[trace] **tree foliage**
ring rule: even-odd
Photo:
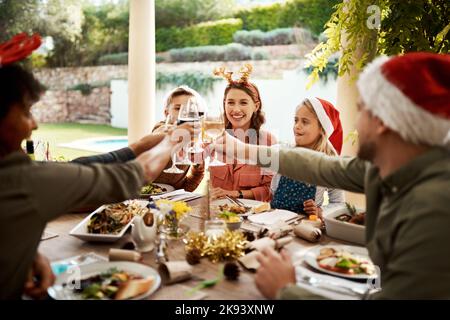
[[[307,65],[312,67],[309,86],[319,79],[319,74],[327,68],[328,60],[334,53],[341,52],[341,57],[337,63],[340,75],[347,73],[353,66],[360,70],[376,55],[384,54],[391,55],[420,51],[440,53],[448,53],[450,48],[450,2],[446,0],[351,0],[335,5],[335,11],[327,24],[326,35],[328,40],[319,44],[307,57],[309,61]],[[355,60],[355,55],[358,51],[364,53]],[[378,17],[380,24],[375,23]]]
[[[12,36],[21,32],[26,32],[31,33],[36,31],[39,20],[39,0],[25,0],[21,1],[13,0],[0,0],[0,42],[3,42],[11,38]]]
[[[310,29],[314,34],[318,35],[324,30],[324,26],[333,12],[333,6],[343,0],[289,0],[283,3],[276,3],[269,5],[257,6],[245,8],[238,11],[235,16],[243,20],[245,30],[257,30],[268,31],[279,28],[287,28],[296,26]]]
[[[156,20],[156,24],[157,28],[180,27],[190,26],[201,22],[210,21],[231,17],[235,3],[235,0],[155,0]]]
[[[83,54],[83,59],[82,64],[87,65],[93,65],[97,64],[101,56],[117,53],[128,52],[129,28],[129,9],[127,0],[122,0],[114,4],[107,3],[100,6],[88,5],[84,6],[83,11],[85,19],[82,30],[82,42],[79,49]]]
[[[211,45],[222,45],[232,43],[235,32],[242,29],[242,21],[239,19],[225,19],[208,22],[204,22],[187,27],[181,28],[174,27],[168,28],[159,28],[156,32],[156,50],[159,52],[177,48]]]

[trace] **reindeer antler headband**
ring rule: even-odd
[[[241,76],[238,80],[234,81],[232,76],[234,72],[228,71],[226,71],[225,67],[219,67],[215,69],[214,68],[213,75],[218,76],[222,77],[227,80],[228,83],[231,84],[236,82],[241,84],[246,83],[247,83],[253,70],[253,66],[250,64],[245,64],[244,66],[240,68],[239,73]]]

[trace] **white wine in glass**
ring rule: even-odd
[[[206,118],[203,123],[204,139],[205,141],[212,142],[222,135],[225,129],[224,128],[224,123],[223,118],[219,117],[215,118],[217,119],[211,118]]]
[[[223,114],[221,109],[209,109],[206,113],[203,119],[202,131],[203,133],[203,141],[206,143],[214,143],[214,141],[222,135],[225,130],[225,123]],[[214,157],[214,160],[209,162],[209,166],[221,166],[225,165],[223,162],[219,161]]]

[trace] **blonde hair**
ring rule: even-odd
[[[308,99],[306,99],[297,107],[297,111],[303,104],[315,117],[319,124],[320,128],[320,134],[318,138],[311,148],[312,149],[316,151],[322,152],[326,154],[331,156],[335,156],[338,155],[336,151],[332,145],[329,141],[324,129],[318,118],[316,113],[311,103]]]

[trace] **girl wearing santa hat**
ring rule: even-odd
[[[329,102],[325,100],[317,98],[306,98],[296,109],[293,130],[296,147],[301,147],[319,151],[331,156],[340,154],[343,140],[343,133],[338,110]],[[299,213],[320,216],[322,211],[321,207],[324,200],[324,193],[328,191],[330,205],[344,202],[344,191],[335,189],[327,189],[323,187],[308,184],[301,181],[296,181],[280,175],[277,175],[273,178],[271,187],[273,194],[273,199],[271,204],[273,208],[284,209]]]

